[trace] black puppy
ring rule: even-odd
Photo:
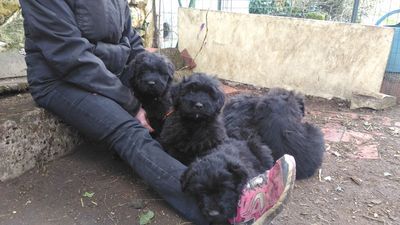
[[[130,80],[130,84],[134,91],[135,97],[139,100],[147,114],[150,124],[155,130],[152,136],[157,136],[160,134],[166,113],[168,112],[172,104],[169,94],[169,89],[173,78],[175,67],[166,57],[156,53],[151,53],[146,51],[137,55],[134,60],[130,63],[129,67],[130,73],[134,74]]]
[[[181,183],[183,191],[195,197],[204,216],[211,222],[217,224],[226,224],[229,218],[235,217],[237,205],[243,189],[248,181],[252,178],[264,172],[272,167],[273,163],[271,152],[267,146],[263,145],[256,139],[251,139],[248,141],[241,141],[233,139],[228,139],[227,141],[213,149],[211,153],[201,158],[190,164],[188,168],[181,177]]]
[[[246,140],[255,133],[255,126],[254,115],[255,109],[260,98],[259,96],[247,95],[237,95],[239,96],[232,97],[227,103],[223,109],[223,116],[227,134],[229,137],[234,138],[240,140]]]
[[[220,116],[220,112],[224,102],[224,94],[220,87],[220,82],[216,79],[205,74],[196,73],[184,79],[178,84],[171,88],[171,94],[174,112],[166,118],[159,140],[161,144],[168,153],[183,163],[187,165],[196,159],[195,158],[205,154],[211,149],[222,143],[226,136],[225,129]]]
[[[238,96],[234,98],[225,106],[223,114],[228,136],[240,139],[247,139],[250,134],[254,133],[259,136],[262,142],[270,147],[275,161],[285,154],[292,155],[296,161],[296,179],[303,179],[312,176],[322,163],[324,151],[324,140],[323,135],[320,129],[308,123],[304,123],[301,121],[304,116],[304,103],[302,95],[295,94],[294,92],[278,88],[272,89],[264,96],[259,97],[255,96]]]
[[[226,129],[229,137],[240,139],[246,139],[250,137],[255,132],[254,130],[258,122],[255,119],[255,115],[256,107],[262,98],[261,96],[245,94],[232,97],[223,109],[223,115]],[[305,114],[304,97],[300,94],[295,94],[284,89],[278,88],[272,88],[268,93],[269,96],[279,96],[282,98],[287,98],[287,96],[292,95],[292,100],[296,100],[291,103],[295,112],[290,114],[301,121]]]

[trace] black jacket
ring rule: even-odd
[[[117,75],[121,73],[125,65],[137,54],[144,51],[140,37],[131,27],[130,11],[126,0],[20,0],[23,14],[26,40],[25,44],[28,79],[31,92],[34,98],[42,96],[46,94],[62,82],[70,83],[90,92],[99,94],[115,100],[125,109],[135,115],[139,105],[130,89],[122,84]]]

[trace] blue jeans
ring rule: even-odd
[[[134,170],[145,181],[156,191],[174,208],[183,216],[196,224],[208,224],[202,215],[194,199],[188,196],[181,191],[180,182],[180,177],[186,167],[178,161],[164,152],[162,148],[158,142],[151,138],[147,129],[143,128],[137,120],[114,101],[110,99],[100,95],[93,94],[66,83],[57,83],[48,94],[35,99],[38,105],[50,111],[91,139],[104,143],[117,152]]]

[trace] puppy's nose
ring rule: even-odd
[[[155,85],[155,82],[153,81],[148,81],[147,83],[150,85]]]
[[[220,213],[216,210],[211,210],[213,211],[210,211],[207,213],[211,216],[218,216]]]
[[[196,108],[200,109],[203,108],[203,104],[199,102],[198,102],[195,104]]]

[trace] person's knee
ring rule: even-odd
[[[103,141],[107,143],[110,147],[115,150],[119,150],[120,147],[125,149],[132,148],[139,145],[144,142],[155,141],[151,137],[147,130],[148,129],[143,128],[140,124],[136,119],[132,118],[131,120],[126,121],[115,128],[105,137]]]

